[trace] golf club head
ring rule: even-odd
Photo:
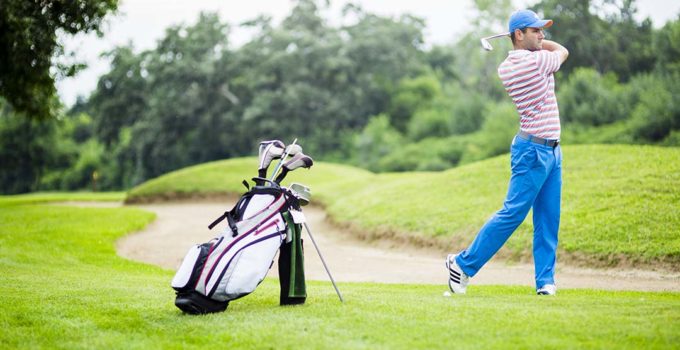
[[[488,51],[492,51],[493,49],[492,45],[490,43],[486,38],[481,38],[483,39],[480,39],[481,44],[484,50]]]
[[[294,156],[299,153],[302,153],[302,147],[298,144],[291,144],[285,148],[285,150],[289,156]]]
[[[309,204],[311,197],[311,192],[310,188],[304,185],[297,183],[292,183],[289,188],[292,193],[297,197],[299,201],[301,206],[305,206],[305,205]]]
[[[278,141],[279,142],[271,142],[263,146],[263,143],[260,144],[260,159],[259,170],[266,170],[274,159],[281,158],[284,152],[284,146],[282,142]]]
[[[274,170],[271,177],[270,181],[276,181],[274,180],[276,176],[276,175],[280,169],[283,162],[290,154],[290,151],[294,148],[298,149],[295,146],[297,142],[297,138],[295,138],[293,142],[284,149],[284,153],[283,154],[280,158],[281,158]],[[300,153],[301,151],[301,147],[299,147]]]
[[[481,44],[484,50],[488,51],[492,51],[494,49],[493,48],[489,41],[491,39],[492,39],[511,36],[509,32],[504,32],[506,33],[502,33],[480,39]]]
[[[262,157],[264,151],[266,150],[267,146],[272,145],[272,144],[280,148],[285,148],[285,144],[282,141],[278,140],[264,140],[266,141],[261,141],[259,145],[259,156]]]
[[[285,177],[288,173],[290,171],[300,168],[310,168],[313,164],[313,160],[310,156],[305,155],[301,152],[299,152],[289,160],[283,164],[283,169],[279,175],[275,180],[275,182],[280,184]]]
[[[283,168],[290,170],[294,170],[301,167],[304,168],[310,168],[313,164],[313,159],[306,155],[301,152],[299,152],[289,160],[283,164]]]

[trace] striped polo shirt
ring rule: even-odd
[[[520,116],[520,129],[535,136],[548,139],[560,139],[560,122],[558,106],[555,94],[555,83],[553,73],[559,69],[560,65],[559,53],[545,50],[536,51],[522,50],[512,50],[498,68],[498,74],[506,90],[515,104]]]

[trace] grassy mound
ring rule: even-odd
[[[30,204],[50,199],[13,197],[11,203],[0,195],[0,282],[5,288],[0,302],[0,344],[7,349],[43,348],[66,349],[271,348],[367,349],[510,348],[674,348],[678,345],[680,299],[676,293],[607,292],[588,290],[561,290],[556,298],[537,297],[529,287],[471,286],[467,296],[442,297],[444,285],[394,285],[339,283],[347,302],[341,305],[328,282],[309,282],[309,298],[304,306],[278,307],[278,281],[267,278],[252,295],[232,302],[225,313],[195,317],[182,315],[173,305],[174,293],[169,285],[173,272],[123,259],[114,254],[114,241],[127,233],[140,229],[153,219],[153,214],[130,208],[83,208]]]
[[[676,271],[680,266],[680,149],[642,146],[621,146],[587,145],[564,147],[562,217],[559,246],[565,254],[560,257],[611,265],[634,264],[662,264]],[[299,170],[290,174],[289,182],[302,182],[312,187],[314,202],[323,204],[336,223],[350,226],[355,233],[370,239],[403,239],[450,250],[460,249],[468,245],[484,222],[502,205],[510,175],[508,154],[443,172],[421,172],[378,174],[347,166],[319,163],[309,171]],[[157,178],[130,191],[128,200],[133,201],[179,194],[204,194],[244,191],[241,181],[254,175],[257,162],[256,158],[241,158],[194,166]],[[500,253],[505,256],[519,259],[531,257],[532,224],[530,215]]]

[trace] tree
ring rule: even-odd
[[[56,101],[55,75],[71,77],[85,65],[78,63],[61,62],[56,59],[73,53],[65,53],[57,38],[59,33],[74,34],[95,31],[99,33],[100,26],[105,16],[117,8],[117,0],[44,1],[32,0],[3,0],[0,4],[0,94],[17,112],[32,118],[44,119],[55,116],[57,105]]]
[[[680,76],[680,13],[674,20],[666,23],[663,28],[656,32],[653,45],[656,49],[656,53],[658,58],[657,63],[657,70],[662,74],[676,77]]]
[[[20,117],[0,98],[0,193],[9,194],[22,193],[37,190],[42,176],[50,166],[54,166],[57,156],[55,148],[55,129],[56,119],[43,122]]]
[[[544,17],[555,21],[555,29],[548,28],[549,38],[563,44],[570,52],[569,59],[560,71],[568,75],[578,66],[592,67],[601,73],[614,72],[623,81],[628,81],[634,74],[652,71],[656,60],[653,44],[653,29],[649,18],[639,23],[635,20],[634,15],[637,11],[633,0],[543,0],[532,8],[538,11],[542,10]]]
[[[118,141],[119,133],[122,128],[131,126],[138,120],[142,118],[143,114],[147,111],[148,83],[143,74],[142,61],[143,55],[135,55],[131,47],[119,47],[106,54],[111,58],[111,70],[107,73],[100,77],[97,88],[90,97],[84,108],[96,117],[94,121],[94,132],[99,141],[109,146]],[[70,112],[76,113],[77,109]],[[76,104],[75,109],[80,108]]]
[[[398,130],[402,133],[406,131],[409,122],[414,114],[419,110],[430,107],[432,101],[441,95],[440,83],[434,76],[424,75],[411,79],[403,79],[397,86],[394,93],[392,93],[392,100],[389,109],[390,123]]]

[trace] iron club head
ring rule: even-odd
[[[492,45],[489,42],[486,38],[481,38],[483,39],[480,39],[481,44],[483,49],[487,51],[492,51],[493,49]]]
[[[508,36],[511,34],[508,32],[504,33],[503,33],[483,38],[480,39],[481,44],[484,50],[488,51],[492,51],[494,49],[493,48],[489,41],[491,39]]]

